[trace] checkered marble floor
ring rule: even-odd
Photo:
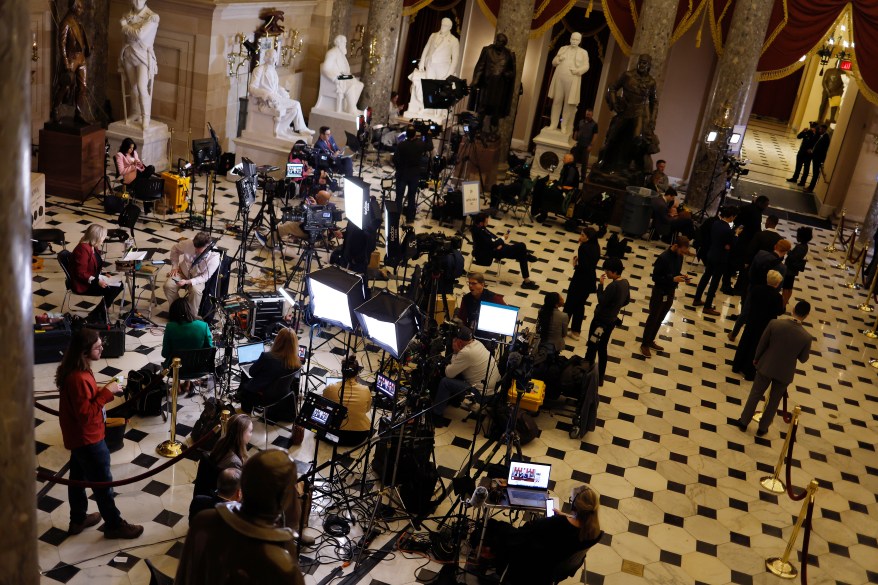
[[[589,481],[601,494],[600,522],[607,536],[588,553],[586,582],[593,585],[652,583],[675,584],[777,583],[764,569],[764,558],[782,554],[801,504],[760,490],[758,480],[771,472],[785,435],[780,421],[762,439],[733,427],[750,385],[730,370],[735,347],[725,339],[736,298],[718,297],[719,318],[704,316],[691,305],[694,285],[679,293],[658,340],[667,349],[646,360],[637,351],[648,300],[651,265],[662,246],[637,240],[624,262],[634,298],[611,344],[607,382],[601,389],[597,428],[580,440],[569,439],[570,420],[563,409],[544,409],[536,419],[542,435],[523,447],[524,456],[553,465],[551,491],[563,502],[575,484]],[[793,300],[806,298],[815,305],[807,326],[816,339],[810,361],[800,366],[790,392],[791,402],[802,406],[792,482],[802,488],[813,478],[819,479],[809,562],[809,583],[863,584],[878,581],[878,432],[878,372],[867,363],[878,356],[878,345],[861,334],[875,319],[855,309],[866,295],[839,286],[850,277],[832,266],[841,256],[823,252],[833,233],[816,229],[808,270],[798,281]],[[65,488],[38,484],[38,542],[42,583],[145,585],[150,579],[143,559],[149,559],[163,572],[173,576],[185,537],[195,464],[186,460],[145,480],[118,488],[117,502],[125,518],[147,528],[136,542],[106,541],[96,529],[67,538],[68,508]],[[541,260],[531,269],[541,291],[521,290],[517,265],[506,261],[499,278],[489,275],[489,286],[520,307],[526,323],[533,324],[544,291],[566,291],[577,238],[552,219],[545,227],[507,216],[493,223],[497,233],[510,229],[514,240],[524,241]],[[357,582],[375,585],[416,583],[420,569],[438,570],[440,565],[422,555],[393,550],[391,543],[406,523],[386,520],[371,547],[376,564]],[[159,466],[155,448],[169,433],[159,417],[130,420],[124,448],[112,455],[114,477],[120,480]],[[159,360],[165,304],[152,313],[159,327],[128,331],[126,355],[97,364],[99,380]],[[449,408],[450,426],[436,430],[435,457],[445,483],[460,468],[473,439],[473,422],[468,411]],[[321,534],[317,549],[302,550],[308,585],[353,573],[354,566],[343,566],[351,542]],[[92,199],[81,208],[49,196],[49,224],[63,229],[72,243],[92,221],[111,222]],[[35,418],[38,460],[41,469],[57,471],[67,462],[56,418],[38,411]],[[45,270],[34,274],[34,311],[58,310],[65,286],[57,262],[47,257]],[[138,224],[138,243],[167,250],[171,242],[192,232],[146,218]],[[316,378],[338,370],[343,348],[333,341],[316,353],[311,372]],[[270,444],[287,447],[288,432],[256,423],[250,452]],[[198,397],[181,401],[177,432],[186,437],[200,414]],[[234,188],[223,181],[218,190],[217,223],[236,214]],[[52,395],[55,363],[34,367],[36,395]],[[303,444],[289,450],[304,465],[310,464],[316,447],[309,431]],[[358,481],[363,468],[354,455],[339,460],[338,470],[351,470],[347,483]],[[359,520],[349,538],[357,539],[372,510],[367,503],[353,509]],[[309,525],[320,530],[329,505],[318,498]],[[415,229],[451,232],[455,229],[426,219],[422,209]],[[270,267],[266,250],[252,250],[247,257]],[[584,355],[585,337],[567,346],[566,353]],[[220,245],[235,251],[235,237],[223,234]],[[330,458],[330,447],[318,448],[318,462]],[[789,237],[798,226],[783,222],[780,229]],[[688,262],[685,270],[697,278],[702,269]],[[387,168],[369,170],[370,180],[387,172]],[[371,354],[371,368],[378,366],[379,354]],[[448,510],[449,496],[436,513]],[[364,365],[367,351],[357,352]],[[57,399],[43,402],[57,408]]]
[[[754,181],[783,188],[796,188],[793,184],[786,182],[786,179],[792,175],[795,165],[796,156],[799,146],[799,141],[796,137],[798,131],[779,123],[751,118],[745,132],[741,157],[752,161],[746,166],[751,170],[747,178]]]

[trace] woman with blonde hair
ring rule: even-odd
[[[507,582],[513,585],[550,585],[553,581],[553,574],[556,568],[576,553],[590,548],[599,542],[603,535],[598,517],[599,507],[599,494],[586,483],[572,489],[570,498],[571,514],[565,514],[555,509],[553,515],[534,520],[516,528],[505,522],[489,520],[485,540],[495,558],[498,574],[505,569]]]
[[[242,374],[242,380],[238,395],[242,408],[246,412],[251,412],[254,407],[273,404],[283,399],[285,393],[283,388],[277,389],[275,383],[278,379],[296,372],[300,369],[302,364],[298,355],[299,342],[294,329],[284,327],[276,336],[269,351],[263,353],[249,369],[249,376]],[[274,413],[278,416],[266,416],[276,420],[285,420],[296,413],[282,413],[284,409],[278,408],[282,412]],[[276,418],[283,414],[287,415],[280,418]]]
[[[85,231],[83,236],[70,255],[68,269],[70,280],[70,288],[73,293],[88,296],[102,297],[102,301],[92,311],[87,318],[88,322],[99,323],[108,323],[108,309],[122,290],[121,286],[109,284],[101,277],[102,259],[99,251],[107,235],[107,229],[97,224],[91,224]]]

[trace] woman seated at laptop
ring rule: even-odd
[[[554,570],[575,553],[589,548],[598,542],[602,535],[598,518],[599,494],[586,484],[573,488],[570,500],[572,510],[570,516],[555,510],[553,516],[536,519],[517,528],[505,522],[491,519],[488,524],[483,546],[488,546],[494,556],[498,574],[508,566],[506,577],[509,583],[525,585],[552,584]]]
[[[302,364],[298,355],[298,340],[293,328],[283,328],[276,336],[272,344],[270,351],[262,353],[259,357],[249,368],[248,375],[243,375],[238,394],[243,412],[251,412],[254,407],[274,404],[283,399],[288,392],[287,388],[278,387],[276,381],[283,377],[294,373],[300,369]]]
[[[367,439],[371,432],[371,421],[370,414],[372,403],[372,398],[369,388],[357,381],[357,374],[363,369],[358,363],[355,356],[349,356],[342,363],[342,381],[326,387],[323,393],[324,397],[347,408],[347,417],[341,424],[339,432],[335,433],[339,438],[338,444],[348,446],[358,445]]]
[[[129,138],[125,138],[122,142],[119,149],[114,158],[117,172],[124,185],[130,186],[133,191],[136,192],[145,187],[146,181],[154,174],[155,170],[154,165],[146,166],[139,157],[136,145],[133,139]]]
[[[163,366],[167,368],[174,357],[180,357],[181,352],[186,352],[206,348],[213,347],[212,335],[208,323],[193,317],[187,297],[181,297],[172,302],[169,309],[169,320],[165,328],[162,347]],[[184,382],[181,386],[180,392],[190,393],[191,382]]]

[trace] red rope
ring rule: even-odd
[[[780,413],[784,422],[788,424],[792,421],[792,414],[788,410],[788,404],[787,402],[788,398],[788,394],[786,391],[782,397],[782,404]]]
[[[803,537],[802,555],[801,570],[800,574],[801,578],[800,585],[807,585],[807,578],[808,556],[809,545],[812,527],[812,520],[814,503],[813,498],[808,505],[806,517],[804,524],[805,529],[805,533]]]
[[[87,488],[95,488],[116,487],[131,484],[153,476],[181,460],[189,457],[189,452],[196,449],[216,434],[216,427],[202,437],[187,449],[183,450],[181,454],[169,460],[157,467],[139,475],[130,478],[108,482],[92,482],[66,479],[44,471],[36,471],[37,479],[54,483],[71,486]]]
[[[800,490],[796,492],[792,484],[791,474],[792,458],[798,424],[794,424],[790,430],[791,435],[785,463],[786,469],[786,488],[788,496],[794,501],[801,501],[807,495],[808,491],[807,489]]]

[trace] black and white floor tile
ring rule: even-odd
[[[693,288],[680,292],[659,336],[665,350],[646,360],[637,351],[648,299],[651,267],[661,245],[635,240],[624,263],[634,299],[611,345],[607,384],[601,389],[597,428],[579,441],[568,438],[569,420],[561,409],[544,409],[536,419],[542,435],[523,447],[524,456],[553,464],[553,494],[563,502],[575,484],[587,481],[602,494],[601,523],[607,537],[588,553],[586,582],[593,585],[644,583],[721,585],[775,583],[777,578],[765,572],[764,558],[781,555],[802,504],[760,490],[759,479],[772,471],[786,432],[779,420],[763,439],[733,427],[750,385],[730,370],[735,347],[725,339],[736,299],[719,296],[720,317],[704,317],[691,305]],[[800,277],[794,299],[806,298],[816,306],[807,326],[816,339],[810,361],[800,366],[790,393],[791,402],[803,406],[792,474],[794,485],[805,486],[813,477],[820,482],[809,552],[809,582],[857,585],[878,582],[878,386],[878,373],[868,362],[878,356],[878,345],[860,333],[874,323],[874,315],[856,310],[866,295],[839,286],[850,277],[833,267],[841,255],[824,253],[833,233],[816,230],[807,273]],[[194,462],[184,461],[149,478],[117,489],[117,502],[125,518],[147,528],[138,541],[108,541],[94,528],[67,538],[68,508],[65,488],[38,484],[39,555],[43,583],[146,585],[150,579],[143,559],[149,559],[163,572],[173,576],[188,526],[187,515],[195,472]],[[521,290],[517,265],[506,261],[499,279],[489,275],[489,286],[520,307],[526,322],[533,323],[544,291],[564,292],[572,270],[570,260],[576,248],[576,234],[565,232],[559,222],[531,226],[508,216],[495,221],[497,231],[512,230],[512,239],[526,242],[540,260],[531,271],[541,291]],[[438,570],[441,565],[421,555],[392,549],[404,521],[382,522],[383,533],[370,545],[373,552],[387,545],[386,553],[367,556],[378,561],[359,583],[415,584],[420,568]],[[154,448],[168,437],[168,426],[158,418],[134,418],[129,423],[124,448],[113,454],[113,476],[118,479],[140,474],[162,463]],[[322,582],[334,570],[345,576],[355,569],[345,563],[372,509],[366,503],[353,506],[360,520],[349,537],[318,536],[318,549],[302,550],[307,584]],[[466,410],[449,408],[450,425],[436,430],[435,457],[445,481],[463,464],[473,438],[473,421]],[[165,304],[152,310],[158,327],[129,331],[125,357],[101,361],[98,378],[159,361]],[[63,229],[74,243],[89,222],[112,223],[93,199],[80,206],[49,196],[49,224]],[[58,471],[68,462],[55,416],[36,412],[38,466],[45,470]],[[58,311],[65,291],[58,263],[47,257],[44,269],[34,277],[34,312]],[[138,223],[138,241],[166,251],[174,240],[193,233],[147,216]],[[251,449],[272,445],[287,446],[288,432],[256,422]],[[236,214],[235,188],[221,181],[215,227]],[[322,374],[338,371],[340,359],[335,341],[317,352],[311,366]],[[199,398],[181,400],[179,418],[182,435],[190,431],[201,411]],[[54,363],[34,367],[36,396],[53,394]],[[335,466],[349,484],[359,483],[363,466],[348,459]],[[309,431],[303,444],[290,450],[307,467],[316,449]],[[309,524],[319,530],[330,509],[317,497]],[[422,209],[415,229],[454,231],[426,219]],[[254,248],[247,258],[271,266],[267,251]],[[568,342],[567,354],[584,354],[585,338]],[[220,245],[234,251],[238,244],[232,235],[222,235]],[[317,451],[320,462],[330,458],[331,449],[324,445]],[[689,262],[685,270],[697,278],[701,268]],[[783,223],[780,228],[789,237],[797,226]],[[369,170],[371,180],[390,170]],[[55,408],[58,400],[48,399],[43,404]],[[111,257],[122,251],[110,245]],[[447,511],[449,496],[438,510]],[[147,294],[138,303],[145,310]]]

